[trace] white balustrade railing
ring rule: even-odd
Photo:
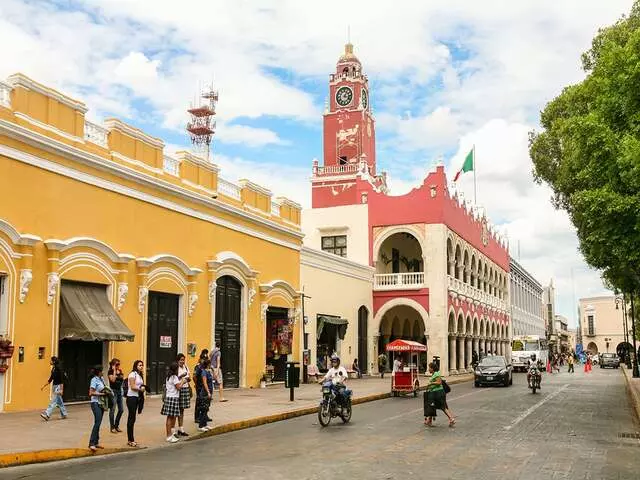
[[[271,205],[271,215],[276,216],[280,216],[280,204],[272,200]]]
[[[11,108],[11,100],[10,96],[12,88],[11,86],[6,84],[2,82],[0,82],[0,106],[4,106],[8,108]]]
[[[108,148],[108,130],[101,126],[85,120],[84,136],[85,140],[105,148]]]
[[[174,176],[179,177],[180,175],[180,161],[174,158],[165,155],[163,162],[163,168],[164,172]]]
[[[241,189],[239,186],[225,180],[219,177],[218,180],[218,188],[217,186],[218,193],[222,194],[226,196],[237,200],[241,200]]]
[[[470,284],[465,283],[461,280],[449,275],[447,283],[449,289],[454,291],[459,294],[469,297],[485,305],[505,311],[507,310],[507,303],[499,298],[473,286]]]
[[[418,288],[422,288],[424,285],[424,272],[409,272],[407,273],[385,274],[376,274],[374,278],[374,288],[377,290],[396,290]]]
[[[358,171],[358,164],[346,164],[344,165],[334,165],[330,166],[318,167],[317,175],[327,175],[343,173],[353,173]]]

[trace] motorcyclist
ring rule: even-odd
[[[535,370],[539,375],[539,367],[540,367],[539,363],[536,358],[536,354],[535,353],[531,355],[531,356],[527,366],[527,382],[529,387],[531,387],[531,382],[532,370]]]
[[[335,386],[338,396],[342,396],[343,391],[345,388],[344,381],[348,378],[348,374],[345,368],[340,365],[340,358],[335,354],[333,354],[330,359],[331,367],[326,374],[318,383],[323,383],[329,381]]]

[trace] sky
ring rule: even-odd
[[[387,170],[392,194],[399,195],[418,185],[436,162],[444,161],[451,179],[472,146],[476,149],[477,204],[484,207],[491,222],[509,238],[511,254],[544,285],[552,279],[556,288],[556,311],[575,323],[576,299],[606,293],[598,272],[590,270],[580,255],[575,231],[565,213],[552,208],[549,188],[534,183],[528,149],[528,132],[539,128],[539,111],[565,87],[584,78],[579,59],[600,27],[611,24],[631,8],[632,0],[491,0],[434,2],[398,0],[392,2],[352,1],[246,0],[1,0],[0,5],[0,80],[18,71],[85,102],[90,109],[86,117],[96,122],[115,116],[165,140],[167,152],[190,146],[184,128],[188,118],[186,110],[203,88],[213,83],[220,95],[213,157],[225,179],[247,178],[309,207],[311,160],[322,157],[322,114],[328,91],[328,79],[349,35],[369,80],[371,103],[376,119],[378,169]],[[473,200],[473,174],[462,176],[458,188],[468,200]]]

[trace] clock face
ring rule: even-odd
[[[368,106],[368,95],[367,90],[363,89],[362,88],[361,95],[361,102],[363,109],[365,109],[366,110]]]
[[[337,104],[343,107],[347,106],[352,103],[353,97],[353,92],[350,87],[343,86],[338,89],[336,93],[336,100]]]

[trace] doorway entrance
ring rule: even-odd
[[[224,386],[236,388],[240,386],[240,359],[241,337],[241,316],[242,286],[237,280],[230,276],[223,276],[217,279],[215,323],[215,342],[220,345],[221,355],[221,366]]]
[[[88,391],[88,386],[92,370],[95,366],[103,364],[103,342],[99,341],[81,341],[64,339],[60,341],[58,354],[62,369],[66,376],[63,394],[63,400],[66,402],[83,401],[89,400]]]
[[[176,359],[177,351],[180,295],[155,292],[149,292],[147,340],[146,382],[149,393],[156,394],[161,392],[166,378],[166,371],[170,364]]]
[[[365,306],[361,306],[358,311],[358,361],[360,369],[363,374],[368,372],[368,311]]]
[[[286,372],[286,364],[288,357],[292,352],[292,334],[290,328],[287,309],[274,307],[270,306],[267,311],[266,322],[266,366],[268,371],[272,372],[272,377],[273,381],[284,381]]]

